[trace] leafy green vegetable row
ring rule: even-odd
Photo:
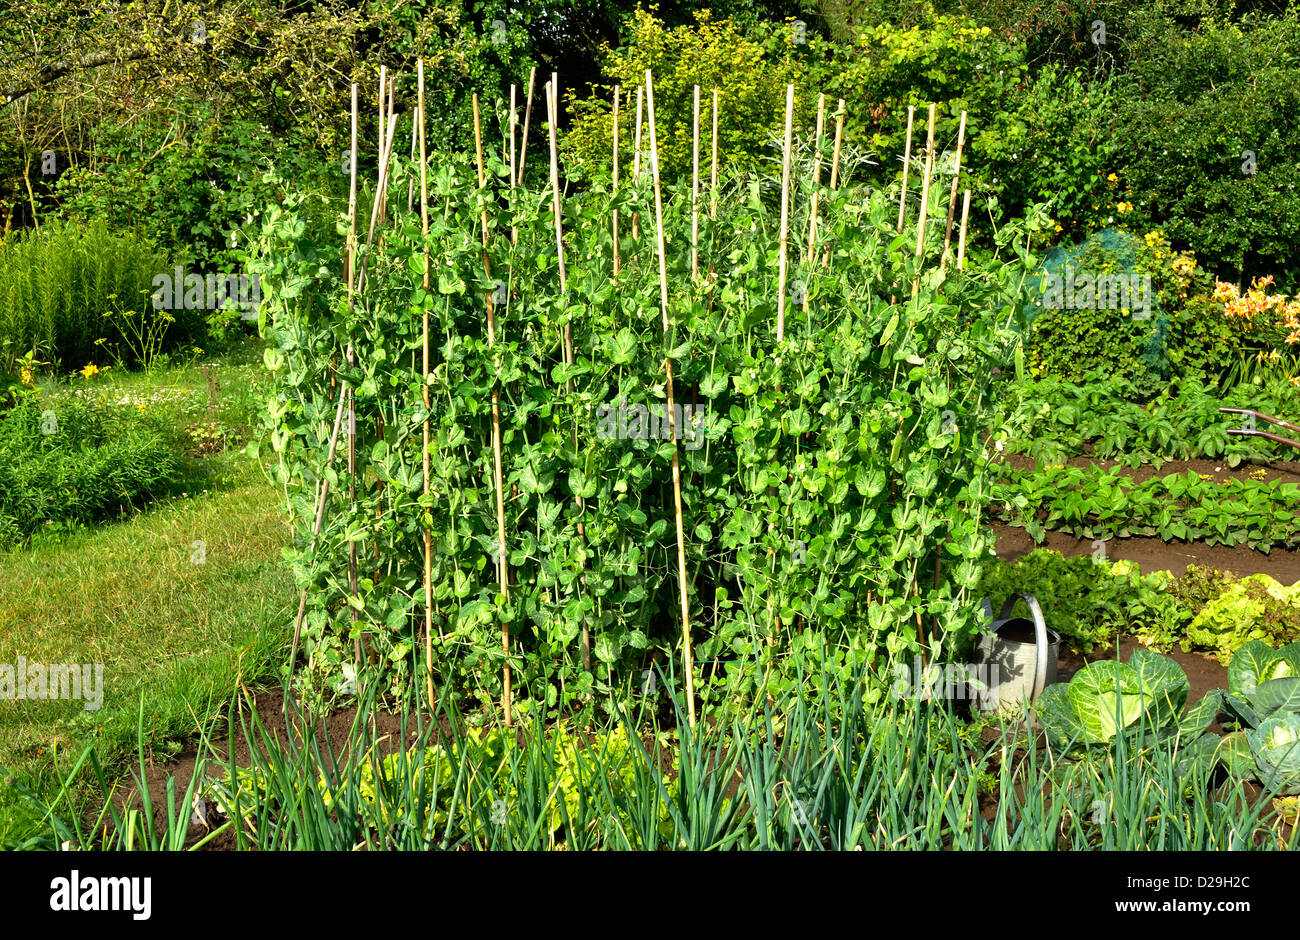
[[[1108,561],[1099,554],[1067,557],[1048,549],[1036,549],[1011,562],[992,558],[983,571],[979,591],[996,607],[1015,594],[1031,593],[1038,599],[1048,624],[1074,648],[1087,652],[1097,646],[1108,647],[1119,634],[1135,635],[1150,648],[1165,651],[1179,644],[1185,651],[1193,649],[1212,651],[1225,663],[1247,642],[1263,640],[1281,644],[1300,638],[1300,584],[1285,587],[1264,573],[1237,578],[1230,572],[1195,565],[1179,578],[1166,569],[1143,573],[1134,561]]]
[[[1166,460],[1199,458],[1224,459],[1229,466],[1278,458],[1294,459],[1300,452],[1264,439],[1228,435],[1228,429],[1242,426],[1243,416],[1219,413],[1219,407],[1249,408],[1282,418],[1300,414],[1300,392],[1283,381],[1264,386],[1246,382],[1221,392],[1191,385],[1162,395],[1144,405],[1129,401],[1126,380],[1099,376],[1081,383],[1051,379],[1015,383],[1007,390],[1003,405],[1010,416],[1005,424],[1009,438],[1005,446],[1008,452],[1028,455],[1043,463],[1062,463],[1070,457],[1087,455],[1118,460],[1132,468],[1149,462],[1158,468]]]
[[[1157,536],[1165,540],[1203,540],[1210,545],[1245,545],[1266,553],[1276,546],[1290,549],[1300,545],[1300,527],[1297,523],[1300,485],[1282,482],[1232,479],[1219,483],[1190,472],[1137,482],[1115,470],[1057,466],[1029,472],[1007,468],[1004,479],[993,485],[994,503],[1001,503],[1004,521],[1023,526],[1040,543],[1047,529],[1065,531],[1082,538],[1097,539],[1137,536]]]

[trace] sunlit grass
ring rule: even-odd
[[[280,555],[290,532],[279,511],[278,495],[256,465],[235,448],[214,457],[196,458],[195,490],[154,504],[123,520],[35,540],[31,544],[0,554],[0,662],[104,664],[103,707],[94,711],[72,701],[4,701],[0,707],[0,767],[27,785],[44,790],[88,744],[97,741],[101,760],[118,769],[135,749],[137,718],[142,697],[150,752],[165,756],[221,709],[240,684],[266,677],[283,642],[294,602],[293,581]],[[192,365],[156,373],[153,382],[201,391],[204,411],[208,403],[206,375]],[[0,795],[0,843],[21,823],[10,816]],[[242,372],[251,381],[251,366],[217,363],[232,384]],[[132,374],[112,388],[145,390],[151,385]],[[178,425],[188,419],[185,409],[174,412]],[[218,397],[214,410],[220,413],[230,405]]]

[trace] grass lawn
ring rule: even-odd
[[[182,433],[213,421],[231,434],[232,447],[206,456],[200,443],[186,457],[186,480],[195,490],[159,502],[126,519],[77,531],[39,536],[28,545],[0,554],[0,662],[103,664],[103,705],[98,710],[86,710],[84,701],[17,700],[0,703],[0,765],[12,782],[51,793],[88,744],[97,744],[101,762],[120,769],[135,753],[138,714],[143,702],[148,749],[162,757],[177,749],[182,739],[220,711],[240,682],[251,683],[271,675],[295,608],[292,579],[280,556],[290,531],[279,510],[279,495],[255,464],[239,453],[258,377],[252,354],[243,348],[227,361],[161,370],[152,375],[107,376],[92,388],[107,394],[146,398],[169,390],[145,406],[162,408]],[[0,789],[0,846],[22,836],[27,824],[9,785]],[[67,387],[42,394],[71,394]],[[221,387],[213,395],[213,375]]]

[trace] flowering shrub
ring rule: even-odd
[[[1285,334],[1283,342],[1289,345],[1300,342],[1300,297],[1289,299],[1283,295],[1267,293],[1275,278],[1270,275],[1253,279],[1249,290],[1242,294],[1234,284],[1217,281],[1211,299],[1222,304],[1224,315],[1242,322],[1251,330],[1280,326]]]

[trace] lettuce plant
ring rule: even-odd
[[[1046,688],[1033,707],[1036,715],[1054,748],[1077,753],[1095,747],[1108,747],[1121,735],[1139,740],[1191,739],[1205,729],[1218,713],[1222,694],[1216,690],[1184,712],[1190,686],[1185,673],[1175,661],[1148,650],[1136,649],[1127,663],[1109,660],[1089,663],[1067,683],[1057,683]]]
[[[1261,640],[1290,638],[1300,633],[1300,583],[1287,588],[1263,573],[1241,579],[1204,607],[1188,627],[1187,643],[1216,650],[1221,661],[1235,660],[1240,651],[1253,644],[1258,648],[1269,649]]]

